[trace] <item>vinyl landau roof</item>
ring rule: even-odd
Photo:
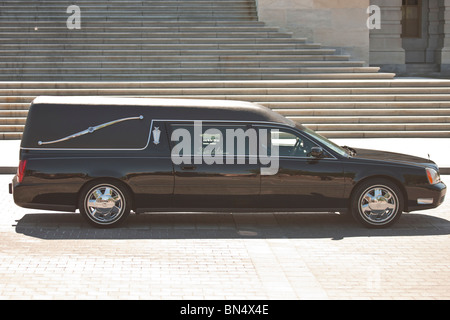
[[[22,141],[22,148],[33,148],[107,149],[142,149],[147,145],[149,138],[152,121],[157,120],[209,120],[274,122],[294,126],[293,122],[266,107],[248,102],[224,100],[172,99],[136,98],[86,97],[51,97],[43,96],[35,99],[30,107]],[[121,119],[129,119],[104,127],[102,125]],[[62,139],[82,132],[85,133],[69,140]],[[102,127],[100,131],[96,129]]]

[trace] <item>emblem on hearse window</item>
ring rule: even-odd
[[[155,127],[155,129],[153,131],[153,142],[156,146],[157,145],[160,143],[160,139],[161,131],[160,132],[159,127]]]
[[[63,138],[51,141],[44,142],[42,141],[38,141],[38,145],[45,145],[57,143],[65,141],[79,137],[84,135],[93,133],[96,131],[115,124],[126,121],[133,120],[141,120],[145,118],[141,115],[137,117],[135,117],[123,118],[98,125],[79,132]]]

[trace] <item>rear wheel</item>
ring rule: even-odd
[[[353,217],[364,226],[374,228],[380,228],[389,226],[396,222],[400,217],[403,211],[404,203],[402,192],[396,184],[386,179],[373,179],[359,185],[353,194],[352,198],[351,209]]]
[[[130,197],[127,189],[117,182],[108,182],[97,182],[86,185],[80,193],[79,206],[80,214],[93,226],[101,228],[113,227],[117,226],[127,218],[130,212]]]

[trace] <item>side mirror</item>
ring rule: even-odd
[[[320,147],[312,147],[311,150],[310,155],[315,158],[323,158],[324,156],[324,152],[322,148]]]

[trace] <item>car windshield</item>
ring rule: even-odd
[[[304,132],[335,152],[342,156],[347,157],[351,155],[351,151],[347,150],[342,147],[339,146],[325,137],[310,129],[304,126],[297,123],[296,122],[296,127]]]

